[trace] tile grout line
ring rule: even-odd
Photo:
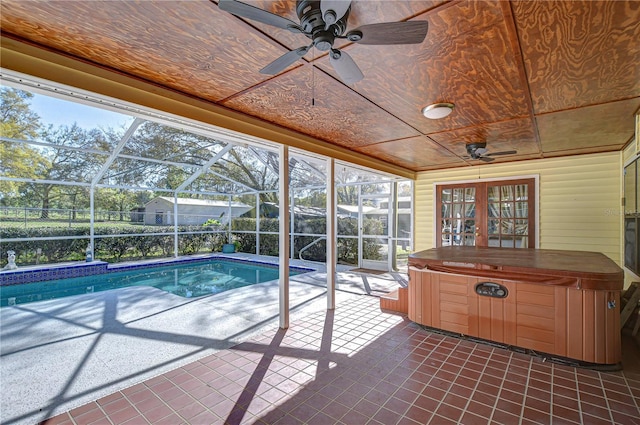
[[[522,424],[522,422],[524,418],[524,413],[526,405],[527,394],[529,386],[530,375],[531,369],[531,359],[529,359],[529,367],[527,368],[527,372],[526,381],[524,385],[524,391],[522,404],[519,423]],[[510,360],[510,364],[512,363],[513,357],[516,353],[512,352],[511,351]]]
[[[505,372],[502,378],[500,386],[496,396],[496,399],[494,403],[491,415],[488,421],[492,421],[496,410],[498,410],[497,405],[500,399],[499,395],[502,391],[504,384],[504,379],[506,375],[506,369]],[[496,348],[494,347],[491,352],[492,355],[495,352]],[[485,369],[483,371],[484,374],[484,371],[488,365],[485,365]]]

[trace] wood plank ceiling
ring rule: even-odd
[[[430,32],[420,45],[380,46],[340,43],[340,47],[351,55],[366,77],[348,87],[333,72],[326,57],[316,49],[275,77],[257,72],[283,53],[309,43],[304,36],[235,17],[208,0],[180,1],[48,1],[2,0],[0,8],[2,34],[208,101],[415,171],[481,165],[485,162],[466,158],[465,143],[485,141],[490,152],[517,150],[516,154],[495,157],[497,162],[620,150],[633,136],[635,114],[640,106],[640,1],[365,1],[353,0],[347,28],[373,23],[412,20],[428,20]],[[246,2],[298,22],[294,0]],[[421,113],[422,107],[435,102],[454,102],[454,113],[441,120],[427,120]]]

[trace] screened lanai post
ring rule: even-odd
[[[174,219],[173,217],[174,225],[174,257],[177,258],[179,253],[178,232],[178,196],[177,192],[174,192],[174,200],[173,211]]]
[[[258,255],[260,254],[260,222],[261,218],[260,211],[260,194],[256,192],[256,209],[255,207],[256,213],[256,239],[255,254]]]
[[[279,148],[279,191],[278,195],[279,199],[279,301],[279,316],[280,328],[285,329],[289,328],[289,245],[290,241],[289,236],[290,229],[289,200],[289,153],[288,146],[282,145]]]
[[[94,216],[95,208],[95,192],[94,187],[92,184],[90,187],[90,212],[89,210],[90,216],[90,241],[89,239],[91,259],[95,259],[95,233],[94,228],[95,220]]]
[[[326,263],[327,285],[327,310],[335,310],[335,290],[336,268],[336,228],[337,216],[336,201],[335,178],[335,161],[332,157],[327,160],[326,187]]]
[[[100,169],[92,179],[90,187],[90,235],[91,257],[95,259],[95,233],[94,229],[95,221],[94,217],[95,213],[95,188],[104,175],[116,159],[126,144],[140,125],[146,121],[140,118],[136,118],[129,127],[123,136],[110,154],[106,161],[102,165]]]

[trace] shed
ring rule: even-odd
[[[178,214],[177,225],[201,225],[210,219],[216,219],[222,224],[227,223],[229,219],[229,209],[232,219],[240,216],[253,208],[252,206],[236,202],[216,201],[212,200],[185,198],[177,198],[178,210]],[[157,197],[145,204],[144,223],[151,225],[174,225],[174,203],[176,199],[172,197]]]

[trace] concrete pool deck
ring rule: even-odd
[[[196,299],[184,298],[149,287],[133,287],[9,307],[0,308],[0,389],[1,393],[0,420],[3,424],[21,424],[34,423],[132,385],[241,342],[252,336],[278,324],[278,283],[273,281]],[[323,265],[313,264],[318,271],[292,277],[290,284],[291,319],[326,309],[326,276]],[[337,303],[368,294],[380,294],[398,286],[397,278],[389,275],[366,276],[340,267],[337,280]],[[239,254],[235,258],[257,259],[265,257]],[[292,265],[307,266],[311,263],[292,261]]]

